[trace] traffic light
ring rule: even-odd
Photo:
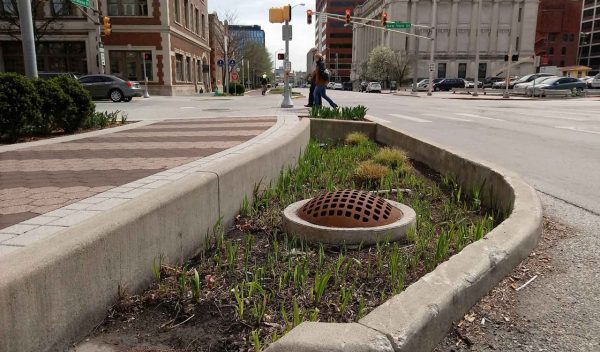
[[[281,23],[285,22],[283,10],[283,8],[270,8],[269,11],[269,19],[270,23]]]
[[[312,19],[313,11],[311,10],[307,10],[307,24],[312,24]]]
[[[291,21],[292,17],[292,7],[289,5],[287,5],[283,7],[283,17],[285,21]]]
[[[345,18],[346,24],[350,24],[351,18],[351,11],[350,9],[346,9],[345,12]]]
[[[277,55],[277,59],[280,60],[284,60],[285,58],[285,54],[283,53],[278,53]]]
[[[109,36],[112,32],[112,25],[108,16],[103,16],[102,18],[103,32],[104,36]]]
[[[388,19],[388,15],[387,12],[383,12],[382,15],[382,25],[385,27],[387,24]]]

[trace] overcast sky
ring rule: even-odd
[[[227,11],[235,11],[238,19],[238,24],[249,25],[260,25],[265,32],[266,40],[266,46],[273,60],[276,51],[280,52],[284,52],[285,44],[282,40],[282,35],[281,24],[270,24],[268,16],[268,11],[270,7],[280,7],[289,4],[293,5],[304,2],[306,6],[298,6],[293,9],[292,19],[291,23],[293,27],[293,39],[290,43],[290,57],[294,71],[306,71],[306,55],[309,49],[315,46],[315,39],[314,18],[312,26],[306,23],[306,9],[315,9],[315,0],[296,0],[292,1],[280,0],[208,0],[208,8],[210,13],[216,11],[219,15],[221,21]],[[281,66],[281,60],[278,65]]]

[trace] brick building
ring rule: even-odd
[[[105,50],[105,72],[118,76],[124,79],[143,81],[148,76],[150,94],[169,95],[186,94],[210,90],[209,41],[207,7],[206,0],[106,0],[96,3],[92,0],[89,6],[98,7],[101,13],[110,17],[112,25],[112,35],[102,38]],[[99,72],[98,47],[98,26],[86,17],[67,0],[53,0],[49,2],[38,0],[43,9],[38,18],[59,17],[53,24],[53,29],[41,39],[37,49],[38,59],[38,70],[43,71],[74,72],[82,74]],[[0,18],[0,25],[5,31],[0,33],[1,50],[0,71],[13,71],[23,73],[23,60],[19,42],[14,41]],[[7,3],[3,2],[2,10],[6,16]],[[87,10],[90,16],[97,17],[91,10]]]
[[[535,48],[536,55],[541,56],[542,65],[555,66],[563,67],[576,65],[580,27],[580,18],[582,6],[582,0],[541,0],[539,5],[536,31]]]
[[[209,30],[210,46],[212,49],[209,60],[210,64],[211,82],[213,88],[218,87],[219,91],[223,92],[224,68],[217,65],[217,61],[224,58],[223,39],[228,35],[223,22],[218,17],[216,12],[209,15]]]
[[[316,22],[315,47],[324,54],[326,65],[332,73],[332,81],[341,82],[346,82],[350,80],[351,67],[352,63],[352,37],[353,33],[351,25],[347,27],[343,21],[328,19],[327,22],[322,22],[316,15]],[[346,9],[353,9],[365,0],[316,0],[316,7],[317,11],[343,15]]]

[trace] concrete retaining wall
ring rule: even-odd
[[[377,124],[372,122],[352,121],[348,121],[325,119],[311,119],[311,126],[310,130],[311,138],[325,142],[328,141],[336,141],[343,140],[349,133],[356,132],[361,132],[369,136],[369,138],[374,140],[376,136],[376,132]]]
[[[411,352],[431,351],[445,335],[453,322],[459,319],[482,297],[526,257],[535,246],[541,233],[542,221],[542,207],[536,192],[517,175],[449,148],[416,138],[400,131],[378,125],[376,132],[376,141],[400,147],[407,151],[411,158],[425,163],[441,173],[454,175],[463,189],[468,190],[482,185],[484,201],[498,209],[510,212],[510,216],[481,240],[471,244],[397,295],[378,307],[357,323],[368,331],[359,342],[351,329],[340,328],[340,324],[316,323],[303,323],[268,348],[267,351],[354,351],[349,346],[360,346],[359,351],[386,350],[381,344],[381,338],[386,338],[394,351]],[[318,344],[314,336],[329,336]]]
[[[151,281],[153,260],[164,254],[168,262],[181,262],[199,252],[216,222],[222,217],[227,222],[232,220],[245,196],[251,197],[254,186],[260,182],[267,183],[277,177],[282,168],[295,165],[299,156],[309,139],[309,121],[303,120],[282,127],[245,149],[240,148],[222,158],[207,163],[195,174],[143,195],[45,240],[41,240],[25,249],[0,258],[0,351],[52,351],[65,350],[68,345],[83,336],[104,319],[108,307],[115,302],[119,289],[135,292],[146,288]]]

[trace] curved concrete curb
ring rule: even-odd
[[[410,229],[416,227],[416,214],[414,210],[406,205],[391,200],[387,200],[390,204],[398,209],[402,213],[402,217],[393,223],[386,225],[374,227],[352,228],[329,227],[313,224],[303,219],[298,216],[298,210],[312,199],[306,199],[289,205],[284,211],[284,226],[288,234],[310,241],[316,241],[331,244],[363,244],[370,245],[387,240],[406,242],[406,232]]]
[[[282,168],[293,166],[309,141],[309,122],[293,116],[282,116],[275,127],[258,136],[253,143],[245,144],[206,159],[188,175],[161,188],[150,190],[142,195],[57,234],[34,243],[23,250],[12,252],[0,258],[0,351],[53,351],[62,350],[78,338],[85,335],[105,317],[107,308],[114,302],[119,290],[136,291],[146,288],[153,278],[151,267],[154,260],[163,255],[171,262],[181,262],[198,253],[206,242],[212,228],[220,218],[227,222],[232,221],[245,197],[251,198],[255,184],[269,182],[278,177]]]
[[[483,200],[494,208],[511,214],[502,223],[491,231],[481,240],[471,244],[410,286],[402,293],[393,297],[357,323],[387,338],[395,351],[410,352],[431,351],[445,335],[452,322],[461,318],[467,310],[491,289],[530,253],[540,237],[542,222],[542,207],[535,190],[514,173],[432,142],[421,140],[400,131],[377,125],[376,140],[385,144],[402,148],[408,152],[411,157],[428,165],[441,173],[454,175],[465,190],[482,188]],[[325,351],[348,351],[344,347],[345,335],[339,333],[339,324],[313,323],[305,327],[303,323],[269,347],[266,351],[317,351],[314,347],[315,341],[308,341],[317,332],[322,336],[328,336],[327,341],[321,340]],[[364,344],[373,339],[372,333],[361,340]]]

